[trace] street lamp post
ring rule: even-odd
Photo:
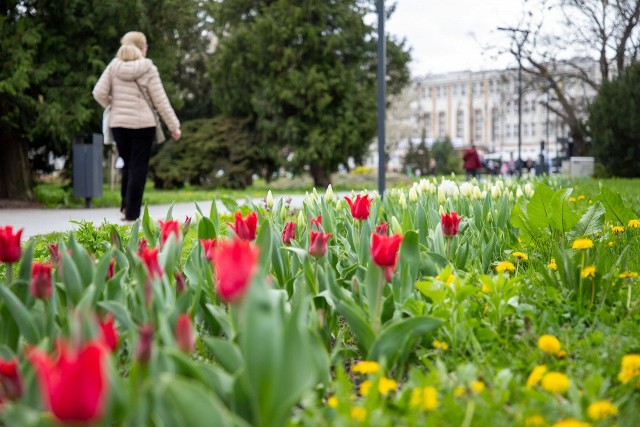
[[[522,139],[522,96],[523,92],[522,87],[522,63],[521,58],[522,52],[522,48],[528,36],[529,32],[530,31],[517,28],[507,27],[497,27],[498,30],[511,32],[516,40],[517,46],[517,50],[516,54],[518,62],[518,154],[517,163],[518,177],[522,177],[522,159],[521,155]],[[519,41],[515,34],[523,34],[522,38]]]
[[[377,109],[378,116],[377,120],[378,138],[378,189],[381,199],[384,195],[385,187],[385,152],[384,148],[385,142],[385,98],[386,84],[385,80],[386,72],[386,51],[385,47],[386,43],[385,31],[384,27],[385,23],[385,15],[384,0],[377,0],[378,26],[377,67],[377,82],[378,86]]]

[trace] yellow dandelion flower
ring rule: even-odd
[[[575,202],[576,202],[576,198],[575,197],[571,197],[567,200],[572,203]]]
[[[473,393],[478,394],[482,392],[486,387],[484,382],[476,380],[476,381],[471,382],[470,387]]]
[[[562,420],[555,423],[552,427],[591,427],[591,424],[573,418],[569,418],[569,419]]]
[[[350,411],[350,415],[353,420],[358,422],[362,422],[365,421],[367,414],[366,410],[364,408],[356,407],[352,407]]]
[[[614,226],[613,225],[612,230],[614,234],[619,234],[625,231],[623,226]]]
[[[614,243],[613,241],[609,241],[608,243],[607,241],[607,247],[611,247],[615,244]]]
[[[410,401],[410,406],[413,408],[418,408],[427,411],[431,411],[436,409],[439,405],[437,390],[431,386],[426,387],[422,388],[419,387],[412,390]]]
[[[373,384],[371,380],[365,380],[360,384],[359,391],[360,395],[364,397],[368,396],[369,393]]]
[[[577,199],[578,201],[582,201],[585,200],[586,197],[583,195],[579,195]]]
[[[454,396],[459,397],[460,397],[466,394],[466,387],[462,386],[458,386],[454,388],[453,392]]]
[[[561,350],[556,353],[556,358],[559,359],[565,359],[567,356],[567,352],[565,350]]]
[[[377,362],[373,361],[360,361],[353,366],[352,371],[353,373],[366,374],[375,374],[380,371],[380,366]]]
[[[338,406],[338,400],[336,396],[334,394],[327,399],[327,405],[332,408],[337,408]]]
[[[557,354],[561,348],[561,344],[557,337],[553,335],[546,334],[539,337],[537,345],[539,349],[540,349],[546,353],[553,355]]]
[[[382,395],[386,395],[393,391],[397,390],[398,386],[396,381],[385,377],[381,377],[378,386],[378,390]]]
[[[545,426],[546,422],[543,416],[539,415],[532,415],[534,416],[530,416],[525,419],[525,427],[538,427]]]
[[[511,272],[515,271],[515,265],[512,263],[508,261],[503,261],[499,263],[498,263],[495,268],[497,273],[501,273],[507,271],[511,271]]]
[[[551,258],[551,259],[548,265],[547,263],[547,268],[548,268],[554,271],[557,271],[557,266],[555,258]]]
[[[595,277],[596,269],[594,265],[590,265],[583,268],[580,274],[582,278],[593,277]]]
[[[532,388],[538,384],[541,380],[545,373],[546,373],[547,369],[545,365],[540,365],[538,366],[537,366],[533,369],[528,377],[526,385],[527,388]]]
[[[624,383],[627,383],[636,377],[640,375],[640,354],[629,354],[624,356],[623,357],[621,363],[621,370],[618,376],[619,380]]]
[[[517,252],[513,252],[511,255],[518,260],[523,261],[527,260],[528,258],[527,254],[524,253],[519,251],[515,251]]]
[[[618,411],[617,407],[607,400],[599,400],[589,405],[587,412],[588,415],[592,420],[597,421],[613,416],[617,415]]]
[[[639,275],[638,272],[630,271],[626,271],[621,273],[620,273],[618,277],[622,279],[629,279],[638,278]]]
[[[582,250],[583,249],[588,249],[593,248],[594,245],[592,240],[587,238],[579,238],[574,241],[572,245],[572,249]]]
[[[432,342],[432,346],[437,349],[439,349],[445,351],[449,349],[449,347],[447,343],[443,341],[435,340]]]
[[[630,228],[640,228],[640,220],[636,219],[630,219],[627,225]]]
[[[541,384],[542,388],[547,391],[551,393],[557,393],[561,394],[565,393],[568,389],[570,385],[570,379],[565,374],[558,372],[551,371],[547,373],[542,377]]]
[[[485,284],[483,284],[481,288],[481,291],[484,293],[489,293],[490,291],[489,287]]]

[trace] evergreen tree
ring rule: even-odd
[[[625,177],[640,177],[640,122],[638,116],[640,109],[640,65],[636,63],[628,67],[622,76],[616,79],[604,82],[596,99],[590,109],[589,123],[592,136],[592,152],[597,162],[604,166],[607,173],[612,176]]]
[[[206,89],[190,87],[184,84],[185,80],[193,87],[195,82],[185,70],[194,70],[203,53],[206,42],[202,37],[201,19],[198,15],[199,2],[192,0],[144,0],[133,2],[121,2],[117,0],[67,0],[63,2],[51,0],[0,0],[3,14],[0,18],[0,54],[4,60],[0,71],[0,198],[19,199],[32,199],[31,164],[37,165],[39,169],[46,169],[47,161],[42,161],[50,155],[64,156],[69,153],[71,140],[76,133],[89,131],[100,132],[102,110],[91,96],[92,87],[117,50],[120,38],[126,31],[137,30],[145,32],[150,44],[149,56],[159,68],[166,89],[175,106],[179,108],[189,92],[208,98]]]
[[[436,174],[448,174],[452,172],[456,173],[460,173],[462,169],[461,162],[461,156],[454,148],[449,137],[445,137],[440,139],[433,144],[431,151],[431,156],[436,160]]]
[[[259,146],[260,161],[269,165],[268,172],[288,159],[287,167],[298,173],[308,168],[317,187],[324,187],[330,183],[330,174],[351,157],[361,163],[376,132],[376,44],[375,29],[363,22],[370,3],[356,0],[284,0],[270,1],[224,0],[213,4],[214,28],[220,39],[211,69],[214,103],[224,112],[233,116],[249,118]],[[396,94],[407,82],[409,77],[407,65],[409,55],[402,43],[387,39],[389,91]]]

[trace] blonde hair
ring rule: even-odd
[[[128,32],[122,37],[121,42],[122,45],[132,44],[142,51],[147,45],[147,41],[146,37],[143,32],[135,31]]]
[[[143,55],[140,49],[136,46],[132,44],[123,44],[119,49],[117,53],[117,58],[123,61],[131,61],[143,58]]]

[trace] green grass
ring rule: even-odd
[[[263,179],[255,180],[252,186],[244,190],[210,189],[194,186],[186,186],[182,189],[170,190],[159,190],[155,189],[152,182],[148,182],[145,188],[143,203],[151,205],[201,201],[209,201],[215,198],[231,197],[241,199],[247,197],[265,197],[270,189],[274,195],[298,194],[310,191],[314,188],[312,179],[308,177],[296,177],[294,178],[280,178],[267,184]],[[71,183],[39,183],[35,189],[36,200],[45,208],[80,208],[84,206],[85,199],[74,197]],[[366,189],[371,190],[377,189],[377,176],[372,174],[337,174],[332,177],[332,186],[335,191],[345,191]],[[108,184],[103,187],[102,197],[93,198],[92,203],[93,207],[116,207],[120,205],[120,188],[118,183],[112,189]],[[389,174],[386,181],[388,187],[406,185],[412,182],[411,178],[395,174]],[[319,188],[316,190],[324,192],[326,188]]]

